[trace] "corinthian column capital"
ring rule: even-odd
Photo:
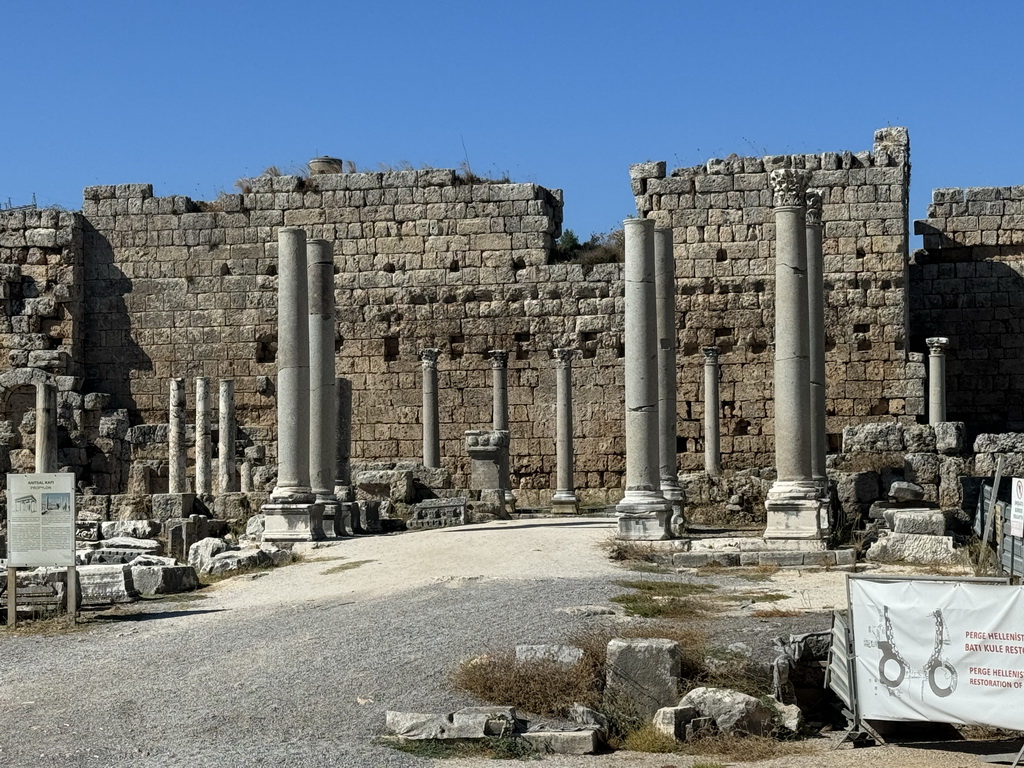
[[[806,226],[821,226],[822,218],[823,190],[819,189],[808,189],[805,196],[806,204]]]
[[[810,178],[810,172],[805,170],[787,168],[770,171],[769,179],[773,190],[773,207],[804,207],[806,203],[806,193]]]

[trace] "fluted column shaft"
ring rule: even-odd
[[[186,399],[184,378],[174,378],[170,380],[169,403],[168,467],[168,492],[174,494],[186,493],[186,458],[185,419]]]
[[[575,350],[570,348],[555,349],[556,363],[556,488],[553,498],[554,505],[566,504],[575,505],[577,501],[574,483],[573,409],[572,404],[572,376],[571,363]]]
[[[234,380],[219,380],[218,419],[218,493],[231,493],[239,490],[236,468],[235,443],[237,428],[235,409]]]
[[[195,411],[196,415],[195,432],[195,492],[199,495],[212,495],[212,480],[211,469],[212,463],[210,379],[199,376],[196,380],[196,396]]]
[[[490,350],[488,353],[492,361],[492,383],[493,393],[492,416],[492,430],[497,431],[509,431],[507,372],[509,353],[505,350]],[[501,488],[506,491],[505,495],[506,500],[511,501],[510,454],[511,434],[507,444],[503,446],[500,458],[500,476]]]

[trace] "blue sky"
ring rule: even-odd
[[[167,2],[7,0],[0,57],[4,109],[0,123],[0,201],[81,208],[81,189],[92,184],[149,182],[158,195],[182,194],[206,200],[270,165],[295,169],[317,154],[335,155],[374,170],[379,163],[456,167],[467,159],[477,174],[501,174],[565,190],[565,225],[581,235],[612,229],[634,211],[627,173],[630,163],[665,159],[671,167],[698,164],[711,157],[870,149],[874,129],[888,124],[909,126],[913,167],[911,217],[923,218],[932,187],[1024,184],[1024,152],[1021,148],[1024,2],[691,2],[576,0],[341,2]]]

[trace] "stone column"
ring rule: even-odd
[[[654,278],[654,220],[628,219],[624,222],[625,242],[625,361],[625,405],[626,487],[624,497],[616,507],[619,520],[618,537],[628,539],[661,539],[671,537],[671,507],[660,492],[660,470],[657,357],[657,332]]]
[[[334,491],[336,467],[337,427],[337,403],[335,389],[335,346],[336,340],[335,319],[334,262],[332,244],[325,240],[311,240],[307,246],[307,280],[309,291],[309,347],[310,415],[309,446],[311,491],[316,494],[316,503],[322,506],[322,523],[326,531],[334,531],[338,501]]]
[[[56,387],[47,383],[36,383],[35,430],[35,473],[54,473],[58,470],[57,423],[57,391]]]
[[[718,477],[721,473],[720,420],[719,367],[719,351],[717,347],[710,346],[701,348],[705,357],[704,376],[704,416],[705,472],[712,477]]]
[[[236,468],[235,445],[237,429],[235,410],[234,385],[234,380],[220,380],[219,387],[218,418],[219,422],[218,431],[218,490],[219,494],[234,493],[239,490]]]
[[[928,387],[929,396],[928,403],[928,424],[933,425],[946,421],[946,350],[949,344],[949,339],[945,337],[933,337],[925,339],[929,350]]]
[[[507,385],[507,368],[509,353],[505,350],[488,350],[492,363],[492,383],[493,393],[492,416],[492,430],[498,432],[509,432],[508,396]],[[510,434],[503,444],[500,459],[501,488],[504,492],[506,503],[513,504],[515,500],[510,489]]]
[[[672,229],[656,227],[654,243],[654,268],[656,304],[657,348],[660,481],[660,489],[664,498],[672,504],[677,514],[682,514],[683,494],[678,482],[677,453],[676,336],[675,288],[675,270]]]
[[[810,412],[811,420],[810,445],[812,479],[818,484],[824,496],[828,496],[828,481],[826,467],[827,446],[826,431],[826,396],[825,335],[822,220],[822,189],[808,189],[806,196],[806,211],[805,232],[806,236],[809,334]]]
[[[569,348],[560,348],[555,350],[556,363],[556,488],[552,500],[552,511],[556,513],[575,514],[580,511],[574,483],[574,465],[572,387],[571,362],[576,350]]]
[[[196,379],[195,432],[195,493],[202,496],[210,496],[212,492],[212,477],[211,473],[212,459],[210,382],[208,378],[200,377]]]
[[[278,473],[276,485],[267,504],[263,508],[266,518],[264,541],[309,541],[323,538],[322,507],[318,505],[310,484],[309,406],[310,400],[307,260],[305,231],[297,227],[281,227],[278,238],[278,300],[277,395]]]
[[[778,169],[770,172],[770,181],[773,189],[776,227],[774,412],[776,466],[778,478],[769,491],[766,502],[767,520],[765,538],[804,540],[819,543],[828,531],[827,505],[823,505],[818,484],[812,479],[811,458],[811,442],[808,289],[807,275],[806,194],[810,173],[799,169]]]
[[[422,369],[422,421],[423,463],[425,467],[440,468],[440,441],[439,418],[437,361],[440,353],[440,349],[428,348],[421,351]]]
[[[186,400],[184,378],[172,378],[170,382],[169,414],[168,455],[168,494],[181,494],[186,492],[186,457],[187,451],[185,429],[185,418]]]
[[[340,513],[335,515],[335,534],[339,536],[348,535],[349,530],[354,534],[363,533],[360,526],[359,515],[355,505],[355,496],[352,484],[350,456],[351,450],[352,398],[351,381],[345,378],[337,378],[335,388],[336,396],[337,424],[336,467],[334,488],[336,497],[339,501]]]

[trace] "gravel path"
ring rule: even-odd
[[[603,603],[622,590],[613,579],[659,576],[624,573],[601,549],[614,530],[608,519],[528,520],[351,540],[307,552],[302,561],[286,568],[223,582],[190,599],[153,601],[95,616],[79,631],[56,635],[0,633],[0,764],[3,768],[198,766],[425,766],[433,763],[375,744],[385,710],[444,711],[476,703],[451,689],[447,676],[458,661],[493,647],[560,641],[573,632],[616,618],[570,615],[564,608]],[[809,614],[805,620],[763,620],[757,633],[755,620],[727,619],[725,635],[757,645],[782,632],[819,628],[823,608],[839,594],[845,600],[841,574],[779,574],[771,579],[771,591],[792,590],[791,601]],[[688,766],[689,757],[624,753],[593,758],[546,758],[548,768],[567,766]],[[856,765],[860,768],[896,762],[884,749],[831,752],[828,759],[792,757],[774,766]],[[977,758],[959,753],[927,751],[927,766],[974,765]],[[436,764],[457,768],[523,763],[448,760]],[[753,585],[715,576],[724,588],[749,589]],[[899,762],[908,763],[912,750],[900,750]],[[346,571],[338,566],[367,561]]]

